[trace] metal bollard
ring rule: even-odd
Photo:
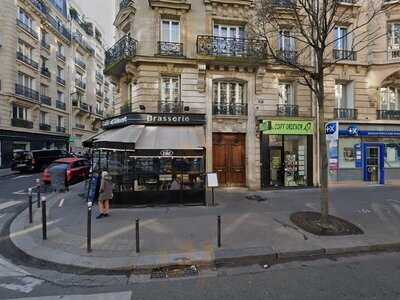
[[[139,226],[139,219],[137,218],[135,223],[136,227],[135,225],[136,237],[136,253],[139,253],[140,251],[140,243]]]
[[[42,197],[41,199],[42,203],[42,228],[43,240],[47,240],[47,224],[46,207],[46,197]]]
[[[92,224],[91,218],[92,220],[92,209],[93,205],[92,202],[88,202],[88,207],[87,224],[87,251],[88,253],[92,252],[91,241],[92,230],[91,226],[92,228],[91,222]]]
[[[218,215],[217,222],[217,243],[219,249],[221,246],[221,217],[222,216]]]
[[[32,188],[29,188],[28,191],[28,199],[29,207],[28,205],[29,211],[29,223],[32,224],[33,222],[33,216],[32,205],[33,207],[32,198]]]
[[[40,204],[41,200],[41,190],[40,179],[38,179],[40,178],[36,179],[37,187],[37,207],[40,208],[41,202]]]

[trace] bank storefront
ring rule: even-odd
[[[329,171],[329,179],[332,181],[362,181],[374,183],[384,184],[392,180],[396,180],[400,179],[400,126],[388,124],[354,124],[346,123],[332,122],[327,124],[326,129],[328,145]]]
[[[313,186],[313,146],[314,124],[313,120],[270,120],[266,120],[261,120],[260,127],[260,138],[261,184],[262,188],[298,187]]]

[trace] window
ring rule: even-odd
[[[292,34],[289,30],[281,30],[279,31],[278,40],[279,50],[284,51],[294,51],[295,49],[295,41]]]
[[[239,38],[243,39],[244,37],[244,27],[240,26],[229,26],[225,25],[215,24],[214,27],[214,36],[218,37],[235,38]]]
[[[45,30],[41,29],[41,41],[45,43],[46,44],[48,44],[48,34]]]
[[[162,20],[161,25],[161,41],[166,42],[176,43],[180,43],[180,25],[179,21],[173,20]]]
[[[62,43],[58,42],[57,45],[57,54],[64,56],[65,55],[64,52],[64,45]]]
[[[214,102],[224,105],[245,104],[244,91],[244,83],[224,81],[215,82],[213,86]]]
[[[30,76],[25,74],[21,72],[18,73],[17,82],[18,84],[23,86],[27,88],[34,89],[35,87],[35,82],[34,78],[30,77]]]
[[[57,76],[62,79],[64,79],[64,69],[59,66],[57,68]]]
[[[45,84],[40,84],[40,95],[45,96],[49,95],[48,94],[48,90],[49,90],[48,86],[44,85]]]
[[[14,104],[12,106],[13,119],[28,120],[29,116],[28,115],[28,109],[25,107]]]
[[[30,59],[32,59],[33,55],[33,47],[32,47],[26,43],[21,40],[18,40],[18,52],[20,53],[26,57]]]
[[[392,24],[388,24],[388,29],[389,45],[391,49],[400,49],[400,23],[390,23]]]
[[[337,50],[350,50],[352,45],[351,34],[348,34],[348,29],[345,27],[336,27],[335,30],[335,47],[333,47]]]
[[[164,102],[179,102],[180,100],[180,81],[178,76],[163,76],[161,79],[161,101]]]
[[[18,10],[17,15],[19,20],[30,28],[34,27],[33,26],[33,21],[29,14],[23,9],[19,7]]]
[[[278,91],[279,89],[278,103],[282,105],[294,105],[293,85],[291,84],[293,83],[279,83]]]
[[[385,87],[380,89],[380,109],[383,110],[400,110],[400,90],[399,88],[391,87]]]
[[[353,97],[353,84],[352,82],[342,83],[340,82],[335,84],[335,89],[336,107],[340,109],[352,109],[354,108]]]
[[[57,94],[57,98],[59,102],[64,103],[65,103],[65,100],[64,93],[60,91],[58,91]]]
[[[58,116],[57,122],[57,126],[60,127],[64,127],[64,117],[62,116]]]
[[[40,124],[48,124],[48,122],[47,113],[42,111],[40,113],[40,121],[39,119]]]

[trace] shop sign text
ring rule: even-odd
[[[276,135],[312,135],[314,131],[313,121],[304,121],[282,120],[272,120],[270,121],[264,120],[260,126],[260,130],[265,134]]]

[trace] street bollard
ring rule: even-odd
[[[135,223],[136,227],[135,225],[136,237],[136,253],[139,253],[140,251],[140,243],[139,226],[139,219],[137,218]]]
[[[40,179],[38,179],[40,178],[36,179],[37,187],[37,207],[40,208],[41,202],[40,204],[41,200],[41,190]]]
[[[92,224],[91,226],[92,220],[91,222],[92,216],[92,206],[93,206],[92,202],[88,202],[88,207],[87,224],[87,251],[88,253],[92,252],[91,242],[92,228]]]
[[[222,216],[218,215],[217,222],[217,243],[219,249],[221,246],[221,217]]]
[[[42,228],[43,240],[47,240],[47,224],[46,207],[46,197],[42,197],[41,199],[42,205]]]
[[[28,191],[29,196],[28,197],[29,207],[28,205],[29,211],[29,223],[32,224],[33,222],[33,217],[32,204],[33,206],[32,199],[32,188],[29,188]]]

